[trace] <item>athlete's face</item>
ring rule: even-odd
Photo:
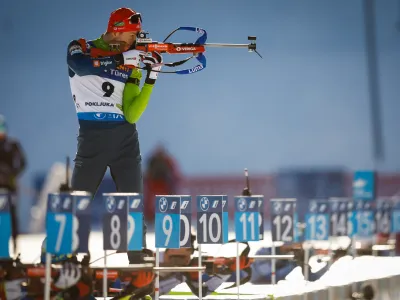
[[[116,33],[114,37],[114,41],[120,43],[121,47],[120,45],[122,51],[127,51],[132,45],[135,41],[136,40],[137,32],[133,31],[129,32],[124,32]]]

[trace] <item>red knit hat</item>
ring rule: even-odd
[[[134,31],[138,32],[141,31],[141,25],[142,19],[140,14],[129,8],[119,8],[111,13],[110,18],[108,24],[107,32],[125,32]]]

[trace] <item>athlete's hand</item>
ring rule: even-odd
[[[123,65],[131,65],[137,67],[140,65],[140,61],[141,61],[144,56],[145,58],[146,53],[142,51],[136,50],[130,50],[122,53],[123,59]]]
[[[154,84],[162,67],[162,64],[163,60],[161,54],[157,52],[152,52],[151,55],[145,56],[142,61],[146,66],[147,70],[147,76],[145,82],[149,84]]]
[[[79,265],[72,263],[65,263],[61,269],[60,268],[59,275],[54,280],[54,287],[61,290],[64,290],[71,287],[76,285],[79,281],[81,278],[81,270],[79,266]]]

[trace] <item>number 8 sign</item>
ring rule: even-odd
[[[155,208],[156,206],[155,227],[155,244],[156,248],[171,248],[180,249],[180,227],[181,201],[181,197],[176,195],[172,196],[166,195],[164,196],[156,196],[156,201]]]
[[[296,199],[270,199],[271,210],[271,217],[272,225],[271,223],[272,235],[272,241],[281,241],[285,243],[293,242],[294,238],[294,216],[296,208]]]
[[[116,193],[103,193],[104,204],[103,225],[103,250],[108,250],[127,251],[128,245],[128,220],[128,200],[126,194]]]
[[[141,250],[143,246],[143,213],[142,194],[134,193],[103,193],[104,206],[103,219],[103,250],[115,250],[120,251]]]

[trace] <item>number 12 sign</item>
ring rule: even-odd
[[[272,225],[271,223],[272,235],[272,241],[281,241],[285,243],[289,243],[293,242],[294,236],[294,217],[296,209],[296,199],[276,198],[278,199],[271,199],[270,202],[271,207],[270,209],[271,213],[271,217]]]
[[[236,196],[235,199],[235,227],[236,241],[239,242],[255,241],[259,241],[259,233],[260,229],[259,222],[259,197],[252,197]]]

